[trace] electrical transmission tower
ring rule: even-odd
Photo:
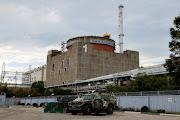
[[[8,78],[8,80],[13,81],[14,81],[16,87],[18,76],[23,74],[23,72],[21,72],[15,71],[17,72],[9,71],[5,71],[5,64],[4,62],[2,66],[1,79],[1,83],[4,84],[5,84],[5,78]]]
[[[1,83],[4,83],[5,73],[5,63],[3,63],[2,66],[1,79]]]

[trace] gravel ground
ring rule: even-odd
[[[43,108],[0,108],[0,120],[93,120],[91,119],[96,120],[180,120],[180,116],[169,116],[151,115],[143,114],[132,112],[115,112],[111,115],[103,114],[98,115],[100,116],[90,115],[86,115],[80,114],[76,115],[72,115],[69,113],[45,113],[43,112]]]

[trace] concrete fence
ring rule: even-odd
[[[57,102],[57,97],[66,96],[70,96],[68,97],[73,96],[73,97],[77,95],[61,95],[59,96],[48,96],[34,97],[25,97],[20,99],[20,103],[24,103],[26,105],[29,103],[31,106],[34,102],[35,103],[39,105],[41,105],[41,103],[48,102]]]
[[[180,95],[157,95],[139,96],[122,96],[117,94],[116,96],[117,102],[117,106],[120,107],[126,108],[130,107],[136,109],[140,109],[144,106],[147,106],[150,110],[154,110],[163,109],[167,112],[175,112],[180,113]],[[0,105],[14,105],[16,101],[18,101],[27,105],[28,103],[32,105],[34,103],[38,104],[39,105],[44,102],[57,102],[57,96],[53,96],[39,97],[35,97],[17,98],[6,98],[6,95],[2,94],[0,96]]]
[[[180,113],[180,95],[162,95],[158,96],[116,96],[117,102],[117,106],[120,107],[126,108],[130,107],[136,109],[140,109],[144,106],[147,106],[150,110],[154,110],[163,109],[167,112],[176,112]]]
[[[24,103],[25,105],[30,104],[31,106],[34,102],[35,103],[39,105],[42,103],[47,102],[57,102],[57,97],[32,97],[34,98],[28,97],[30,98],[22,98],[20,99],[20,103]]]
[[[0,106],[5,105],[6,99],[6,94],[2,92],[1,94],[0,92]]]

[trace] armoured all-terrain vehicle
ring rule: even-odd
[[[114,95],[114,94],[105,93],[101,93],[95,92],[96,93],[85,94],[81,94],[74,100],[70,102],[69,103],[70,109],[69,107],[70,112],[74,115],[77,115],[77,113],[82,112],[86,115],[88,115],[92,113],[99,114],[101,112],[106,112],[108,114],[112,114],[114,110],[114,109],[116,106],[116,99]]]

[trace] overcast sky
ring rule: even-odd
[[[46,64],[46,59],[48,50],[53,49],[61,49],[61,41],[66,41],[73,37],[88,35],[93,35],[102,36],[106,32],[111,33],[111,38],[118,42],[118,5],[123,4],[124,6],[123,12],[124,32],[124,49],[140,51],[140,65],[145,66],[160,64],[165,62],[165,58],[169,58],[169,53],[168,42],[171,40],[169,32],[170,27],[173,27],[173,19],[180,14],[180,0],[0,0],[0,70],[3,62],[5,62],[7,71],[13,70],[14,71],[27,71],[30,64],[33,68],[39,66]]]

